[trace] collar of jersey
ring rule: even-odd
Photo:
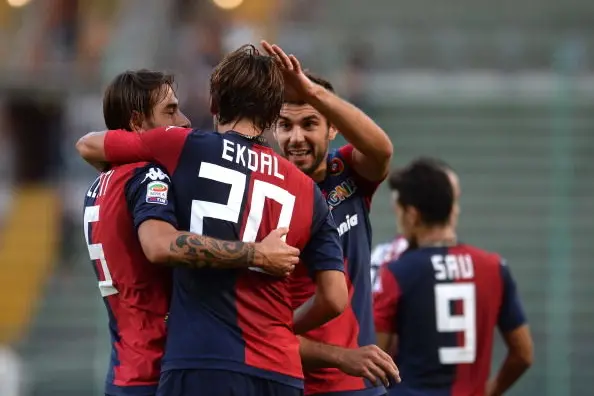
[[[225,133],[236,135],[246,140],[251,141],[259,145],[270,147],[268,142],[266,138],[262,135],[255,136],[247,135],[238,132],[233,130],[230,130]]]

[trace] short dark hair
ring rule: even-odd
[[[397,191],[398,195],[397,202],[404,207],[409,206],[415,207],[419,211],[422,221],[427,225],[444,225],[448,223],[454,204],[454,194],[453,187],[447,174],[447,169],[441,164],[432,159],[422,158],[414,161],[409,165],[402,169],[393,173],[390,177],[390,185],[393,190]]]
[[[120,129],[131,130],[130,124],[135,111],[146,117],[151,117],[154,106],[162,100],[167,91],[167,87],[173,88],[174,80],[174,76],[163,72],[144,69],[138,70],[128,70],[116,76],[106,89],[103,100],[103,111],[105,123],[108,129]]]
[[[308,71],[304,72],[308,78],[313,82],[323,87],[329,91],[334,93],[335,91],[333,85],[327,80],[319,76],[315,75]],[[306,104],[304,100],[300,99],[285,97],[284,103],[292,104],[297,105],[302,105]]]
[[[258,128],[262,131],[272,126],[279,116],[283,101],[284,91],[284,83],[282,73],[272,57],[263,55],[252,45],[245,45],[229,54],[215,67],[210,79],[211,110],[216,114],[217,121],[222,124],[227,124],[248,118]]]
[[[445,161],[441,159],[432,157],[420,157],[414,161],[420,161],[426,163],[430,163],[446,171],[454,171],[453,167]],[[388,179],[388,183],[389,189],[393,191],[396,190],[396,184],[400,176],[401,169],[397,169],[390,172]]]

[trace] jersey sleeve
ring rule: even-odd
[[[301,259],[307,266],[311,275],[317,271],[336,270],[344,272],[344,258],[337,227],[324,197],[318,187],[314,185],[314,197],[312,229],[310,239],[302,251],[301,255]]]
[[[384,333],[396,333],[396,315],[398,302],[401,294],[401,290],[395,274],[391,271],[390,264],[383,266],[380,270],[380,286],[373,296],[374,300],[373,309],[374,307],[374,319],[376,331]]]
[[[500,265],[501,277],[503,289],[503,296],[498,321],[498,326],[501,332],[505,333],[515,329],[526,323],[526,319],[517,291],[516,285],[509,268],[503,260]]]
[[[155,164],[150,164],[136,170],[135,174],[128,180],[125,189],[125,194],[127,203],[133,218],[134,227],[138,228],[144,221],[151,219],[159,220],[167,222],[177,228],[177,222],[173,197],[171,195],[171,184],[170,177],[163,168]]]
[[[187,128],[169,127],[155,129],[140,133],[130,132],[123,130],[116,130],[108,131],[105,137],[104,146],[107,161],[111,163],[129,163],[146,161],[159,163],[164,166],[169,173],[173,173],[177,164],[187,137],[192,130]]]
[[[358,188],[360,188],[363,194],[366,199],[369,207],[374,194],[379,186],[384,180],[371,181],[358,174],[353,167],[353,151],[355,150],[354,145],[348,144],[337,149],[340,156],[345,162],[351,170],[357,184]]]

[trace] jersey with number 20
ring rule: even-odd
[[[278,155],[259,138],[250,138],[232,131],[225,133],[202,133],[191,129],[168,127],[133,135],[122,131],[108,131],[105,140],[105,149],[108,161],[115,163],[151,159],[163,165],[171,175],[175,191],[177,216],[181,229],[225,240],[260,241],[271,231],[279,227],[289,227],[287,243],[300,249],[302,262],[310,272],[329,270],[344,270],[339,236],[324,197],[313,181],[289,162]],[[174,270],[174,287],[168,325],[169,333],[163,365],[163,371],[185,369],[210,369],[234,371],[302,388],[303,379],[298,340],[292,330],[293,310],[289,284],[292,280],[273,277],[256,270],[182,269]]]

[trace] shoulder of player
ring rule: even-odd
[[[125,179],[129,179],[135,175],[150,164],[149,162],[136,162],[134,163],[118,165],[112,167],[105,173],[111,172],[115,176],[120,177]],[[157,165],[152,164],[156,167]]]
[[[420,248],[421,249],[415,249],[403,252],[402,254],[388,262],[387,266],[392,272],[406,271],[411,268],[419,268],[419,266],[428,261],[428,254],[424,249]]]
[[[460,244],[457,248],[461,249],[463,253],[470,254],[474,258],[475,264],[482,265],[500,265],[505,264],[505,261],[500,254],[482,249],[478,247],[472,245],[464,244]]]

